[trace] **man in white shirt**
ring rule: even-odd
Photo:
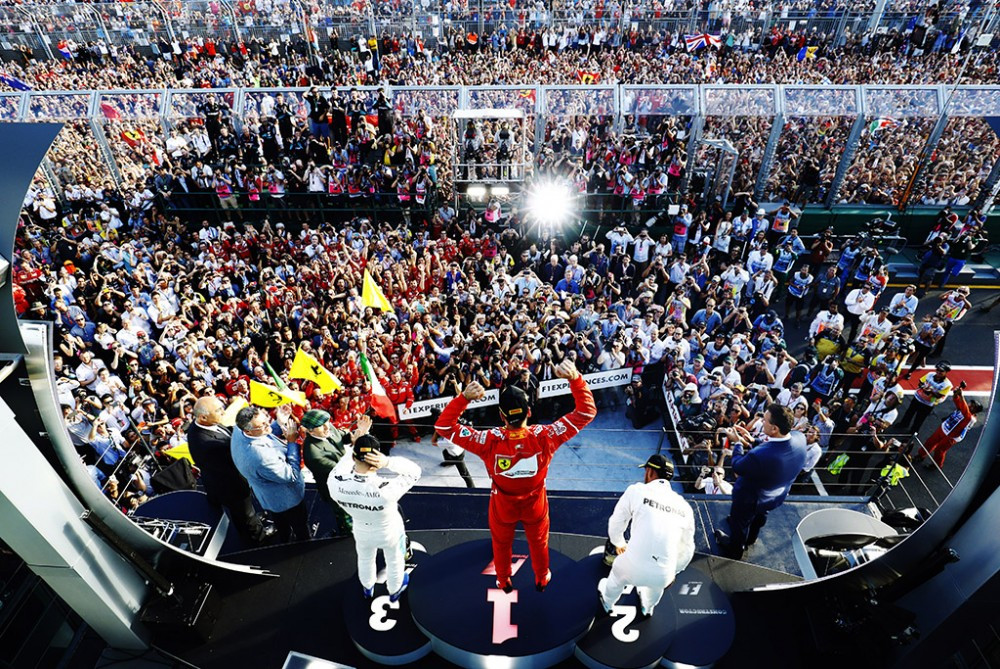
[[[839,307],[837,303],[831,302],[828,309],[820,311],[809,326],[809,334],[810,338],[815,338],[815,336],[824,330],[836,327],[842,331],[844,326],[844,319],[843,315],[839,313]]]
[[[649,617],[660,600],[664,590],[672,584],[677,575],[687,567],[694,555],[694,514],[688,502],[672,489],[670,484],[674,471],[673,464],[660,454],[651,455],[643,466],[645,470],[644,482],[629,486],[617,504],[609,522],[609,539],[617,554],[608,577],[599,581],[598,590],[603,609],[610,613],[627,585],[635,585],[640,599],[642,616]],[[626,544],[624,532],[631,521],[631,539]]]
[[[850,325],[850,332],[848,337],[848,341],[853,341],[861,321],[861,317],[871,311],[877,297],[871,292],[870,285],[866,282],[859,288],[852,290],[845,299],[845,306],[848,312],[845,318],[845,322]]]
[[[781,390],[775,400],[776,403],[786,407],[793,412],[796,406],[800,406],[808,408],[808,402],[802,394],[803,384],[799,382],[795,382],[788,388]]]
[[[628,233],[624,226],[619,226],[606,233],[606,238],[611,242],[610,255],[614,256],[618,249],[626,249],[627,245],[632,243],[634,239],[630,233]]]
[[[387,585],[391,602],[396,602],[407,587],[409,578],[405,571],[406,538],[404,524],[398,509],[398,500],[420,479],[421,471],[418,465],[404,458],[387,456],[376,438],[364,434],[355,441],[352,458],[344,457],[337,464],[331,473],[328,483],[331,498],[351,516],[358,560],[358,575],[367,598],[373,597],[376,580],[376,557],[379,550],[383,552],[386,565]],[[394,478],[379,476],[377,471],[384,468],[397,474]]]

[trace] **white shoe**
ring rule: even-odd
[[[609,606],[606,602],[604,598],[604,592],[606,583],[608,579],[603,577],[598,584],[598,593],[600,602],[603,609],[606,614],[611,614],[613,606]]]
[[[655,607],[653,607],[648,610],[644,607],[640,607],[641,609],[641,613],[642,617],[647,618],[648,618],[652,617]]]

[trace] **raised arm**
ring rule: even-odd
[[[479,455],[486,452],[486,435],[481,431],[465,426],[459,426],[458,420],[470,402],[479,399],[485,395],[485,390],[482,385],[474,381],[465,388],[463,392],[449,403],[442,412],[435,425],[435,430],[439,436],[447,439],[458,446]]]
[[[586,383],[582,378],[572,361],[566,359],[554,370],[557,376],[568,380],[575,404],[575,409],[550,425],[544,426],[542,434],[547,437],[551,446],[555,448],[572,438],[596,417],[596,410],[593,395]]]

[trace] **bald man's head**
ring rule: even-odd
[[[193,414],[196,422],[201,425],[216,425],[221,419],[224,407],[221,401],[216,396],[205,396],[198,399],[195,403],[193,409]]]

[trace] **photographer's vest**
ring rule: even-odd
[[[830,395],[836,382],[837,376],[834,370],[824,365],[809,386],[819,394],[826,396]]]

